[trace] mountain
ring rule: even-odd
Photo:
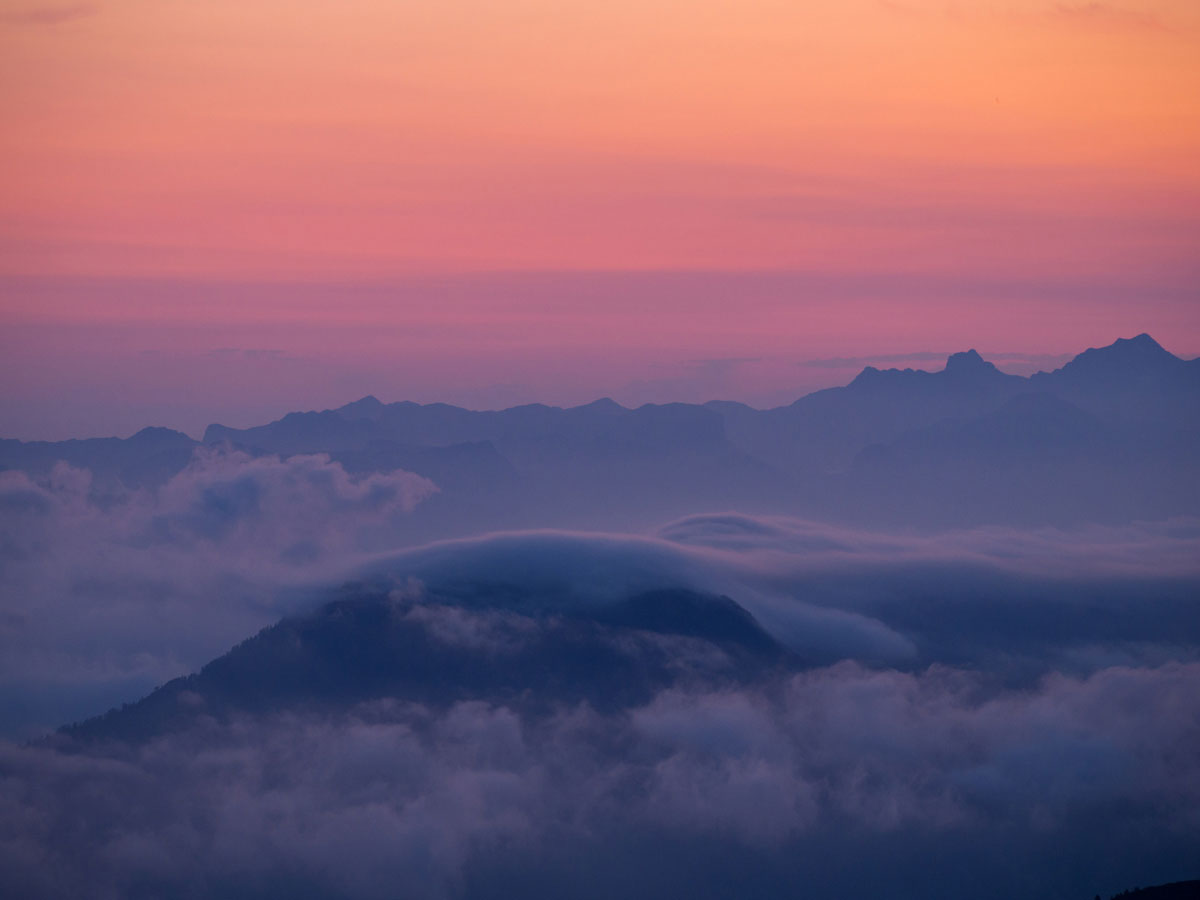
[[[500,411],[475,412],[443,404],[383,403],[368,397],[333,411],[291,414],[261,427],[237,430],[214,425],[205,432],[206,443],[227,443],[254,453],[307,453],[322,451],[360,472],[373,463],[408,469],[433,480],[442,492],[422,510],[426,539],[464,533],[463,522],[469,520],[471,530],[546,526],[608,528],[644,527],[697,510],[738,506],[759,509],[794,491],[790,480],[729,441],[723,416],[703,406],[677,403],[627,409],[607,399],[570,409],[531,404]],[[488,458],[487,476],[472,472],[465,458],[471,453]]]
[[[1200,880],[1189,880],[1142,888],[1133,888],[1111,896],[1108,900],[1200,900]]]
[[[1085,352],[1060,369],[1026,378],[1004,374],[974,351],[951,355],[941,372],[867,368],[847,386],[813,393],[786,407],[760,412],[728,403],[713,407],[727,418],[731,441],[805,482],[803,493],[809,516],[859,523],[940,527],[989,523],[1045,524],[1156,519],[1200,513],[1200,360],[1185,361],[1166,351],[1146,334]]]
[[[1129,339],[1120,339],[1108,347],[1088,349],[1061,368],[1050,373],[1037,373],[1029,379],[1030,384],[1041,390],[1051,391],[1097,414],[1121,422],[1160,424],[1164,418],[1193,429],[1200,418],[1200,359],[1187,361],[1168,352],[1149,335],[1144,333]]]
[[[211,424],[201,444],[233,447],[254,455],[327,453],[354,475],[403,469],[428,477],[440,490],[408,521],[397,524],[396,541],[413,542],[486,530],[542,526],[639,529],[679,516],[722,509],[934,527],[952,524],[1111,521],[1200,513],[1200,360],[1184,361],[1144,334],[1082,353],[1058,370],[1025,378],[1003,373],[974,350],[952,354],[940,371],[866,368],[847,385],[809,394],[784,407],[762,410],[731,402],[650,404],[630,410],[607,398],[568,409],[533,403],[498,411],[473,411],[446,404],[384,403],[372,395],[335,409],[290,413],[276,421],[244,430]],[[0,441],[0,466],[45,475],[57,459],[94,470],[99,488],[158,486],[184,467],[199,444],[176,432],[150,428],[130,438],[50,443]]]
[[[0,473],[0,565],[16,575],[0,628],[35,689],[10,679],[5,695],[36,706],[61,683],[104,687],[136,671],[139,687],[96,696],[142,699],[25,745],[0,745],[0,895],[28,897],[393,897],[559,897],[883,897],[1066,898],[1193,874],[1196,838],[1197,742],[1200,629],[1194,557],[1200,501],[1196,368],[1143,336],[1082,354],[1060,370],[1024,378],[1004,374],[974,351],[951,355],[939,372],[867,368],[850,383],[769,411],[734,403],[622,406],[610,400],[567,409],[535,404],[487,412],[366,397],[337,409],[294,413],[251,429],[210,426],[204,443],[158,428],[121,440],[0,444],[0,464],[32,474]],[[1196,897],[1194,881],[1126,893],[1147,900]],[[53,474],[57,461],[94,470],[91,499],[78,496],[88,481]],[[1141,521],[1126,527],[1013,528]],[[219,657],[219,647],[274,622]],[[358,580],[326,592],[350,567]],[[886,525],[873,533],[841,523]],[[273,458],[319,453],[328,460]]]
[[[868,445],[893,439],[906,431],[930,425],[945,418],[969,416],[989,412],[1007,399],[1030,388],[1026,379],[1002,373],[972,350],[950,356],[943,371],[934,372],[866,367],[849,385],[808,394],[791,405],[761,412],[724,405],[715,407],[726,416],[731,440],[771,464],[793,474],[815,476],[846,470],[857,453]]]
[[[583,702],[605,712],[637,707],[670,686],[717,689],[756,682],[799,661],[765,632],[751,614],[729,598],[679,589],[639,593],[604,607],[552,613],[504,592],[493,596],[445,591],[411,600],[369,585],[356,585],[311,614],[285,618],[189,676],[171,681],[140,701],[63,730],[58,742],[67,746],[107,740],[139,740],[187,729],[208,720],[227,721],[233,716],[300,712],[335,712],[383,698],[442,710],[463,701],[484,701],[534,713]]]
[[[1052,380],[1061,386],[1069,385],[1118,390],[1128,390],[1148,387],[1157,389],[1173,381],[1200,378],[1200,370],[1196,360],[1185,361],[1167,351],[1148,334],[1143,333],[1133,338],[1119,339],[1105,348],[1090,348],[1053,373],[1039,373],[1031,378],[1034,383]]]
[[[244,429],[234,429],[219,425],[211,425],[205,430],[203,444],[228,443],[260,451],[289,455],[322,452],[331,452],[359,447],[366,442],[387,437],[387,433],[369,420],[345,417],[338,411],[327,410],[320,412],[293,412],[274,422],[261,426]]]
[[[166,428],[148,426],[127,439],[103,438],[49,442],[24,442],[16,440],[0,440],[0,469],[18,469],[37,476],[45,476],[59,461],[90,470],[98,487],[108,489],[120,484],[133,488],[159,486],[187,465],[197,445],[188,435]]]
[[[1104,473],[1121,464],[1113,432],[1095,417],[1049,393],[1019,394],[992,412],[976,417],[949,418],[905,432],[893,440],[868,446],[856,455],[849,473],[837,482],[828,501],[832,508],[850,498],[853,510],[878,525],[895,525],[914,519],[948,526],[968,524],[975,518],[1028,525],[1067,521],[1104,519],[1113,488]]]

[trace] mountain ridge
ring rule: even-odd
[[[272,714],[309,710],[343,710],[384,698],[442,708],[475,699],[548,711],[585,701],[598,710],[634,707],[673,685],[727,687],[799,667],[801,660],[770,636],[747,609],[728,597],[676,588],[644,591],[595,610],[545,611],[478,602],[478,598],[437,592],[411,599],[366,584],[344,586],[341,595],[309,613],[289,616],[265,628],[191,674],[167,682],[139,700],[61,729],[45,741],[67,751],[110,740],[145,740],[174,729],[184,729],[245,714]]]
[[[1003,372],[974,349],[951,354],[940,371],[866,367],[849,384],[808,394],[785,406],[762,410],[730,401],[623,406],[608,397],[569,408],[530,403],[501,410],[475,411],[443,403],[383,402],[372,394],[333,409],[294,412],[250,429],[211,424],[200,442],[164,429],[145,429],[130,438],[48,443],[0,441],[0,468],[20,469],[46,479],[57,460],[94,471],[97,488],[157,487],[184,469],[203,446],[257,456],[324,453],[354,474],[404,469],[431,479],[440,489],[402,529],[406,540],[455,536],[468,530],[542,527],[644,528],[679,516],[722,509],[797,514],[861,524],[889,524],[908,513],[934,516],[929,490],[946,502],[938,516],[914,524],[941,528],[951,508],[957,524],[1069,524],[1101,515],[1106,522],[1200,514],[1200,486],[1192,473],[1200,447],[1200,360],[1182,360],[1144,334],[1083,351],[1059,369],[1024,377]],[[967,502],[952,501],[934,463],[952,475]]]

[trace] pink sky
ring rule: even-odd
[[[361,395],[499,406],[522,401],[581,402],[607,393],[624,402],[725,397],[772,404],[851,377],[863,358],[978,348],[1015,372],[1053,365],[1063,355],[1147,330],[1179,355],[1200,354],[1200,14],[1194,1],[906,0],[690,0],[397,3],[393,0],[38,3],[0,0],[0,352],[0,436],[37,437],[122,433],[153,422],[197,431],[208,419],[243,424],[292,409],[336,405]]]

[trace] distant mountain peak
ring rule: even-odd
[[[1002,372],[993,364],[987,361],[974,349],[949,355],[944,370],[936,372],[921,370],[892,368],[881,370],[873,366],[866,366],[851,383],[850,387],[877,386],[922,383],[926,385],[958,383],[964,381],[978,381],[989,382],[993,380],[1009,381],[1015,378]]]
[[[1135,354],[1174,358],[1173,354],[1166,350],[1152,337],[1147,333],[1143,333],[1131,338],[1119,338],[1106,347],[1089,349],[1084,353],[1106,353],[1112,355],[1126,355]]]
[[[882,374],[882,370],[875,366],[868,365],[864,367],[860,373],[851,381],[851,386],[873,380]]]
[[[1126,358],[1157,359],[1177,358],[1164,348],[1147,333],[1142,333],[1132,338],[1119,338],[1112,344],[1107,347],[1084,352],[1106,353],[1114,357],[1119,355]]]
[[[981,355],[973,348],[964,352],[955,353],[948,357],[944,371],[950,375],[991,373],[998,371],[993,364],[983,359]]]
[[[610,397],[603,397],[586,404],[576,407],[578,409],[582,409],[599,411],[603,410],[608,411],[617,411],[625,409]]]
[[[376,414],[384,408],[384,404],[373,395],[367,395],[360,399],[344,405],[335,411],[345,415],[363,417],[369,417]]]
[[[1183,360],[1166,350],[1146,332],[1131,338],[1120,338],[1110,345],[1099,348],[1090,348],[1077,356],[1059,371],[1066,373],[1104,373],[1129,375],[1134,374],[1144,375],[1159,371],[1172,370],[1183,364]]]
[[[1115,343],[1116,345],[1125,344],[1144,345],[1151,346],[1160,349],[1164,349],[1147,333],[1143,332],[1132,338],[1118,338]]]
[[[157,440],[176,440],[181,439],[190,443],[191,439],[188,436],[176,430],[159,426],[149,426],[140,430],[131,436],[130,440],[144,441]]]

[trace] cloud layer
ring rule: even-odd
[[[339,716],[285,715],[198,726],[197,730],[87,756],[11,746],[0,751],[0,873],[10,895],[132,897],[189,892],[189,896],[393,897],[398,883],[410,897],[497,896],[514,889],[525,896],[660,896],[664,885],[718,896],[722,879],[745,881],[740,896],[779,895],[802,883],[808,896],[980,897],[1083,895],[1157,877],[1184,876],[1200,831],[1200,760],[1186,749],[1200,744],[1200,665],[1171,664],[1152,669],[1109,668],[1084,679],[1051,675],[1031,690],[991,692],[977,675],[939,667],[912,675],[843,663],[789,678],[767,690],[662,693],[643,707],[607,717],[581,705],[538,719],[503,706],[467,701],[440,712],[394,700],[366,704]]]
[[[194,655],[221,638],[228,645],[285,611],[305,612],[330,595],[312,586],[348,576],[343,593],[389,598],[406,623],[453,653],[500,661],[569,631],[572,616],[604,617],[637,592],[679,587],[731,597],[794,655],[791,669],[763,668],[742,679],[674,681],[631,703],[603,705],[550,695],[532,675],[526,691],[424,704],[402,694],[334,708],[295,703],[225,714],[188,689],[169,696],[195,712],[150,739],[0,746],[0,889],[19,896],[378,897],[423,897],[727,895],[841,897],[1076,897],[1187,876],[1200,830],[1200,703],[1199,526],[1191,521],[1069,531],[970,530],[936,537],[867,533],[789,519],[717,514],[671,522],[652,536],[531,532],[497,534],[372,556],[395,521],[435,488],[403,471],[356,480],[323,457],[265,458],[207,454],[157,492],[98,498],[84,473],[60,466],[41,484],[18,473],[3,474],[6,671],[48,683],[57,670],[75,707],[105,705],[89,685],[141,694],[112,671],[158,680],[203,662]],[[705,672],[704,639],[643,634],[623,646],[684,654]]]
[[[427,479],[402,471],[353,478],[325,456],[252,457],[236,452],[200,451],[189,467],[156,491],[96,492],[89,472],[60,464],[42,481],[16,471],[0,472],[0,647],[0,720],[7,731],[46,728],[138,695],[167,678],[187,671],[273,620],[288,607],[289,594],[337,576],[367,552],[395,520],[437,489]]]
[[[940,660],[1035,676],[1062,665],[1082,673],[1098,665],[1192,659],[1200,642],[1200,614],[1193,599],[1200,591],[1200,526],[1192,520],[1070,530],[979,529],[930,537],[863,532],[781,517],[752,517],[730,513],[690,517],[664,526],[656,535],[581,534],[551,531],[506,533],[434,544],[378,559],[359,574],[369,584],[414,578],[443,593],[461,594],[466,603],[500,602],[563,611],[601,607],[637,592],[676,587],[726,594],[750,611],[777,640],[818,665],[848,658],[909,668]]]
[[[721,514],[692,517],[666,525],[656,536],[527,532],[445,542],[360,562],[399,539],[409,509],[437,490],[429,481],[402,471],[354,478],[323,456],[252,458],[238,452],[209,452],[158,490],[103,494],[92,486],[87,472],[61,465],[40,481],[18,472],[0,473],[0,582],[2,586],[0,720],[9,735],[29,735],[136,698],[170,677],[186,673],[286,612],[312,608],[326,587],[351,576],[374,582],[415,578],[440,589],[563,608],[609,603],[636,591],[680,587],[729,595],[753,613],[775,638],[816,665],[847,658],[914,669],[933,661],[1007,669],[1009,677],[1036,678],[1053,667],[1084,674],[1104,664],[1151,664],[1195,658],[1197,618],[1188,599],[1197,588],[1198,525],[1189,520],[1115,528],[1023,531],[984,529],[925,537],[868,533],[791,519]]]

